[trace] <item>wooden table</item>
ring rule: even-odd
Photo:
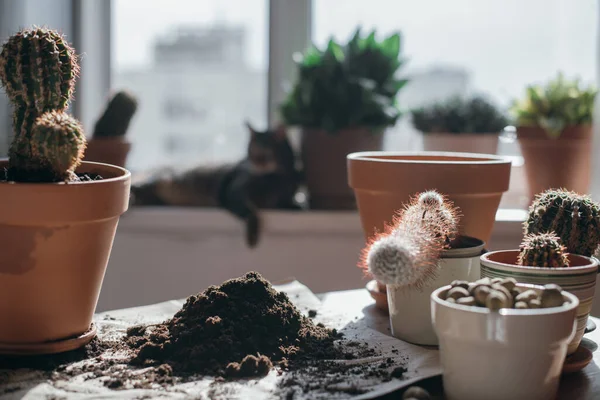
[[[600,400],[600,353],[597,349],[600,342],[600,320],[596,318],[591,318],[599,328],[585,335],[582,344],[593,351],[594,359],[589,365],[579,372],[563,376],[561,382],[557,400]],[[327,293],[316,295],[323,300],[347,303],[349,307],[360,307],[364,314],[364,319],[369,327],[387,335],[391,335],[389,326],[388,317],[385,313],[375,307],[374,302],[365,289],[353,290]],[[418,385],[427,389],[432,394],[434,399],[443,399],[443,388],[441,376],[421,381]],[[379,398],[381,399],[399,400],[402,390]]]

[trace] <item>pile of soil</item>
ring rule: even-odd
[[[15,171],[4,167],[0,173],[0,182],[9,182],[13,181],[22,182],[30,182],[34,183],[41,182],[54,182],[56,183],[63,182],[63,180],[56,180],[51,174],[46,171],[42,171],[25,173]],[[89,172],[91,173],[77,173],[73,174],[72,179],[67,183],[75,183],[101,180],[104,178],[99,174]]]
[[[267,375],[274,363],[285,368],[302,361],[344,358],[343,351],[333,343],[342,336],[335,330],[316,325],[293,305],[285,293],[278,292],[259,273],[251,272],[239,278],[226,281],[222,285],[209,287],[205,292],[189,297],[180,311],[171,319],[161,324],[150,326],[136,326],[129,329],[127,342],[136,353],[131,361],[133,365],[148,366],[167,363],[173,367],[174,372],[181,375],[194,374],[240,377]]]

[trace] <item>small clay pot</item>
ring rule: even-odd
[[[128,170],[111,165],[83,162],[78,171],[101,174],[103,180],[69,184],[61,183],[26,183],[0,182],[0,196],[3,205],[0,209],[0,242],[2,247],[0,269],[0,348],[28,344],[37,345],[51,341],[67,340],[81,335],[90,329],[120,215],[127,211],[131,176]],[[0,164],[0,168],[7,168],[8,162],[4,159]]]
[[[301,151],[306,183],[309,194],[310,209],[349,210],[356,210],[356,200],[352,190],[347,184],[347,174],[346,155],[358,151],[382,150],[384,134],[379,130],[365,128],[347,129],[331,133],[318,129],[303,129],[301,139]]]
[[[577,330],[573,339],[569,344],[567,354],[573,354],[577,349],[585,332],[588,318],[592,308],[595,291],[598,268],[598,261],[593,258],[572,254],[568,255],[570,267],[560,268],[552,268],[530,267],[517,265],[519,249],[489,252],[481,256],[481,277],[502,278],[513,277],[519,282],[539,285],[552,284],[557,284],[564,290],[578,297],[580,302],[577,311]]]
[[[104,137],[102,138],[93,138],[88,140],[84,158],[87,161],[97,162],[114,165],[124,168],[126,165],[127,157],[131,149],[131,143],[122,137]]]
[[[497,154],[499,133],[483,133],[479,134],[469,133],[427,133],[422,135],[423,139],[423,151],[430,151],[454,152],[467,153],[492,154]]]
[[[591,159],[592,125],[580,125],[567,127],[557,139],[550,138],[545,130],[539,127],[517,127],[517,137],[524,160],[524,165],[529,188],[529,195],[532,200],[536,194],[552,188],[563,188],[580,193],[585,193],[589,191],[591,168]]]

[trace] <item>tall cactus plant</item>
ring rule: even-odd
[[[400,286],[414,286],[419,287],[435,276],[442,251],[448,247],[451,240],[456,236],[458,221],[457,211],[449,201],[435,191],[427,191],[414,198],[405,209],[401,211],[393,226],[387,232],[368,244],[363,254],[363,264],[378,281],[387,285]]]
[[[86,145],[85,137],[80,123],[66,113],[74,91],[75,83],[79,73],[78,61],[74,50],[58,32],[44,28],[23,29],[9,38],[0,51],[0,81],[14,107],[13,125],[14,129],[14,136],[9,152],[9,179],[17,181],[42,182],[50,182],[75,179],[74,170],[80,164]]]

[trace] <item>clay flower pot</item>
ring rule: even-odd
[[[568,303],[559,307],[531,309],[503,309],[495,312],[487,308],[454,304],[443,300],[450,285],[437,289],[431,296],[432,318],[440,344],[440,359],[442,368],[445,398],[449,400],[507,400],[512,399],[545,400],[555,399],[568,344],[574,333],[574,319],[579,301],[573,294],[563,291],[563,299]],[[542,290],[540,286],[517,284],[520,289]]]
[[[591,157],[592,125],[568,126],[557,139],[553,139],[549,137],[544,129],[537,127],[517,127],[517,137],[524,160],[525,172],[527,177],[530,199],[549,188],[563,188],[580,193],[585,193],[589,191],[591,168]]]
[[[114,165],[124,168],[126,165],[127,157],[131,148],[131,143],[122,137],[104,137],[100,138],[93,138],[88,141],[85,153],[85,160],[88,161],[103,163]]]
[[[568,257],[570,266],[565,268],[552,268],[530,267],[517,265],[519,250],[506,250],[487,253],[481,256],[481,277],[498,278],[514,277],[518,282],[541,285],[553,283],[559,285],[562,289],[571,293],[579,298],[579,305],[577,309],[577,330],[573,340],[569,343],[567,355],[573,354],[577,349],[585,332],[589,314],[592,308],[598,270],[598,259],[571,254]]]
[[[43,352],[50,352],[61,347],[59,343],[81,335],[90,329],[120,215],[127,211],[131,176],[127,170],[111,165],[83,162],[78,171],[101,174],[103,180],[70,184],[58,183],[26,183],[0,182],[0,196],[3,205],[0,209],[0,242],[3,246],[0,267],[0,353],[12,353],[14,349],[27,350],[29,345],[33,349],[52,341],[49,349],[44,347]],[[0,168],[6,168],[9,162],[2,159]]]
[[[376,151],[382,149],[384,136],[382,131],[365,128],[348,129],[333,133],[318,129],[304,129],[301,134],[301,151],[306,183],[309,194],[310,209],[333,209],[352,210],[356,209],[356,202],[353,191],[348,186],[346,182],[347,172],[346,156],[350,153],[361,151]]]
[[[460,237],[457,241],[458,247],[447,250],[442,253],[436,277],[421,288],[392,287],[388,285],[387,290],[391,330],[393,337],[415,344],[426,345],[438,345],[438,340],[432,324],[430,294],[439,287],[451,284],[453,280],[475,281],[480,278],[479,258],[484,248],[484,243],[478,239],[466,237]]]
[[[435,189],[449,198],[460,210],[461,215],[460,233],[465,236],[476,237],[488,243],[491,235],[497,209],[503,193],[508,190],[511,170],[511,162],[499,156],[465,153],[423,152],[361,152],[348,155],[348,183],[355,193],[364,234],[367,239],[384,230],[384,223],[391,223],[394,214],[406,204],[417,193]]]
[[[423,147],[424,151],[433,151],[454,152],[488,154],[497,154],[498,142],[499,134],[487,133],[482,134],[464,133],[457,134],[453,133],[429,133],[422,134],[423,140]]]

